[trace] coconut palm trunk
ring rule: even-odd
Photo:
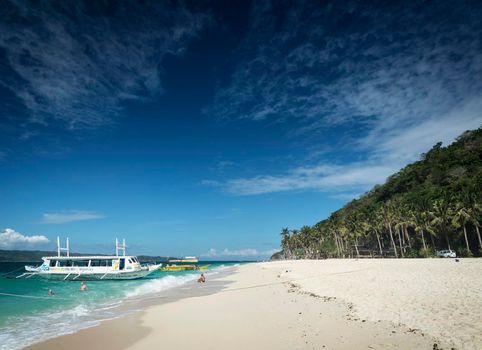
[[[408,226],[406,225],[404,225],[404,230],[405,236],[407,240],[408,245],[410,249],[412,248],[410,238],[408,231]]]
[[[430,234],[430,236],[432,244],[432,247],[435,251],[437,248],[432,234]]]
[[[422,240],[424,251],[428,250],[427,249],[424,236],[424,231],[425,230],[421,229],[421,234]]]
[[[479,244],[479,246],[482,253],[482,241],[480,232],[479,227],[477,224],[475,226],[478,238]]]
[[[395,257],[398,258],[398,255],[396,246],[393,235],[391,224],[389,222],[389,230],[391,241],[392,242],[395,254]]]
[[[381,243],[380,238],[378,232],[378,230],[376,229],[374,230],[375,232],[378,243],[380,254],[380,256],[383,256],[383,252]]]
[[[401,257],[404,258],[404,247],[402,245],[402,240],[401,227],[398,231],[399,241],[400,251],[401,253]]]
[[[449,239],[448,234],[445,230],[445,237],[447,245],[449,250],[451,250],[450,242]]]
[[[358,242],[358,237],[356,237],[355,242],[355,248],[357,256],[358,259],[359,257]]]
[[[342,257],[343,249],[341,238],[335,233],[336,245],[337,243],[338,251],[338,257]]]
[[[464,223],[463,228],[464,236],[466,244],[467,252],[469,253],[471,252],[468,240],[466,228],[466,226]]]

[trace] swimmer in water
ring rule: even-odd
[[[81,282],[80,289],[80,291],[86,291],[88,290],[87,286],[85,282]]]

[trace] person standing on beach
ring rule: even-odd
[[[85,282],[81,282],[80,289],[80,291],[86,291],[88,290],[87,286]]]

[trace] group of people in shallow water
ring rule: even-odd
[[[88,291],[88,288],[86,283],[82,281],[80,285],[80,291],[85,292],[83,291]],[[201,275],[197,281],[199,283],[205,283],[206,281],[206,279],[204,275],[205,274],[201,274]],[[48,295],[51,296],[55,295],[55,294],[52,289],[49,289],[48,291]]]
[[[88,289],[87,284],[85,282],[81,282],[80,287],[80,291],[87,291]],[[51,289],[48,290],[48,295],[50,296],[54,296],[55,294],[53,290]]]

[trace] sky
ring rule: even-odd
[[[411,162],[440,141],[448,145],[464,131],[482,126],[482,3],[478,1],[146,1],[41,1],[3,0],[0,13],[0,249],[56,249],[56,237],[70,238],[72,251],[112,253],[116,237],[127,239],[128,253],[170,256],[194,255],[212,260],[265,259],[278,249],[281,229],[313,225]]]

